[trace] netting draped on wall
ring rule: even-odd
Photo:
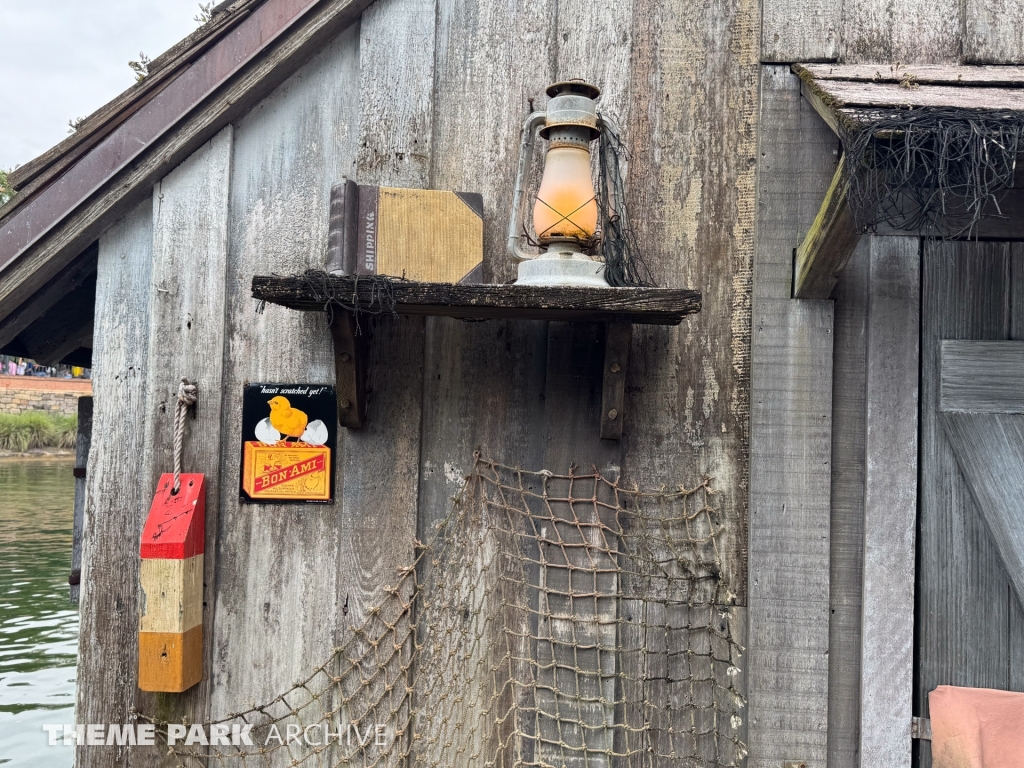
[[[736,766],[746,753],[740,738],[744,701],[736,682],[743,661],[730,605],[734,597],[723,577],[717,543],[722,526],[709,479],[691,488],[647,492],[627,489],[597,473],[560,475],[514,469],[478,457],[472,473],[430,541],[417,547],[417,558],[384,591],[385,597],[328,661],[284,694],[207,726],[227,735],[250,726],[249,744],[169,747],[181,759],[204,756],[209,765],[382,766],[540,766],[592,768],[598,766]]]

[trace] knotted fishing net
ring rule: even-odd
[[[589,768],[599,766],[738,766],[744,757],[739,632],[718,549],[721,521],[709,479],[693,487],[646,492],[628,489],[598,473],[560,475],[518,470],[479,457],[449,513],[426,544],[417,544],[417,556],[384,591],[385,597],[326,663],[282,695],[207,726],[227,735],[249,726],[252,744],[169,747],[185,765],[202,756],[208,765],[259,766],[395,766],[451,768],[458,766],[540,766]]]

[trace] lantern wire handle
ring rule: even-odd
[[[538,254],[524,250],[521,244],[522,238],[520,222],[524,222],[524,206],[526,198],[526,181],[527,171],[533,159],[533,149],[538,129],[545,124],[546,112],[534,112],[527,117],[522,130],[521,145],[512,206],[513,214],[510,221],[508,237],[508,251],[517,263],[537,257]]]

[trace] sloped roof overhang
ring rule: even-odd
[[[140,201],[152,184],[297,69],[334,35],[358,19],[371,0],[267,0],[258,6],[251,0],[240,0],[231,7],[245,8],[244,17],[192,62],[184,66],[155,93],[136,90],[144,103],[45,185],[37,185],[12,199],[0,221],[0,330],[6,318],[78,256],[114,220]],[[29,187],[51,167],[60,167],[60,157],[51,151],[32,165],[32,172],[15,181]],[[108,118],[116,121],[128,110],[121,109]],[[79,145],[71,143],[64,153],[74,153]],[[91,129],[102,134],[102,124]]]

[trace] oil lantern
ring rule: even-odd
[[[596,100],[601,93],[597,87],[581,81],[569,81],[552,84],[546,92],[550,99],[545,112],[534,112],[527,118],[523,131],[516,183],[513,198],[508,241],[509,251],[518,263],[518,284],[525,285],[608,287],[602,262],[591,254],[597,244],[599,207],[591,167],[590,143],[600,137],[605,121],[597,114]],[[533,235],[529,236],[525,227],[529,170],[532,164],[535,141],[538,133],[547,143],[543,174],[533,206]],[[532,252],[524,249],[524,240],[534,245],[540,250]]]

